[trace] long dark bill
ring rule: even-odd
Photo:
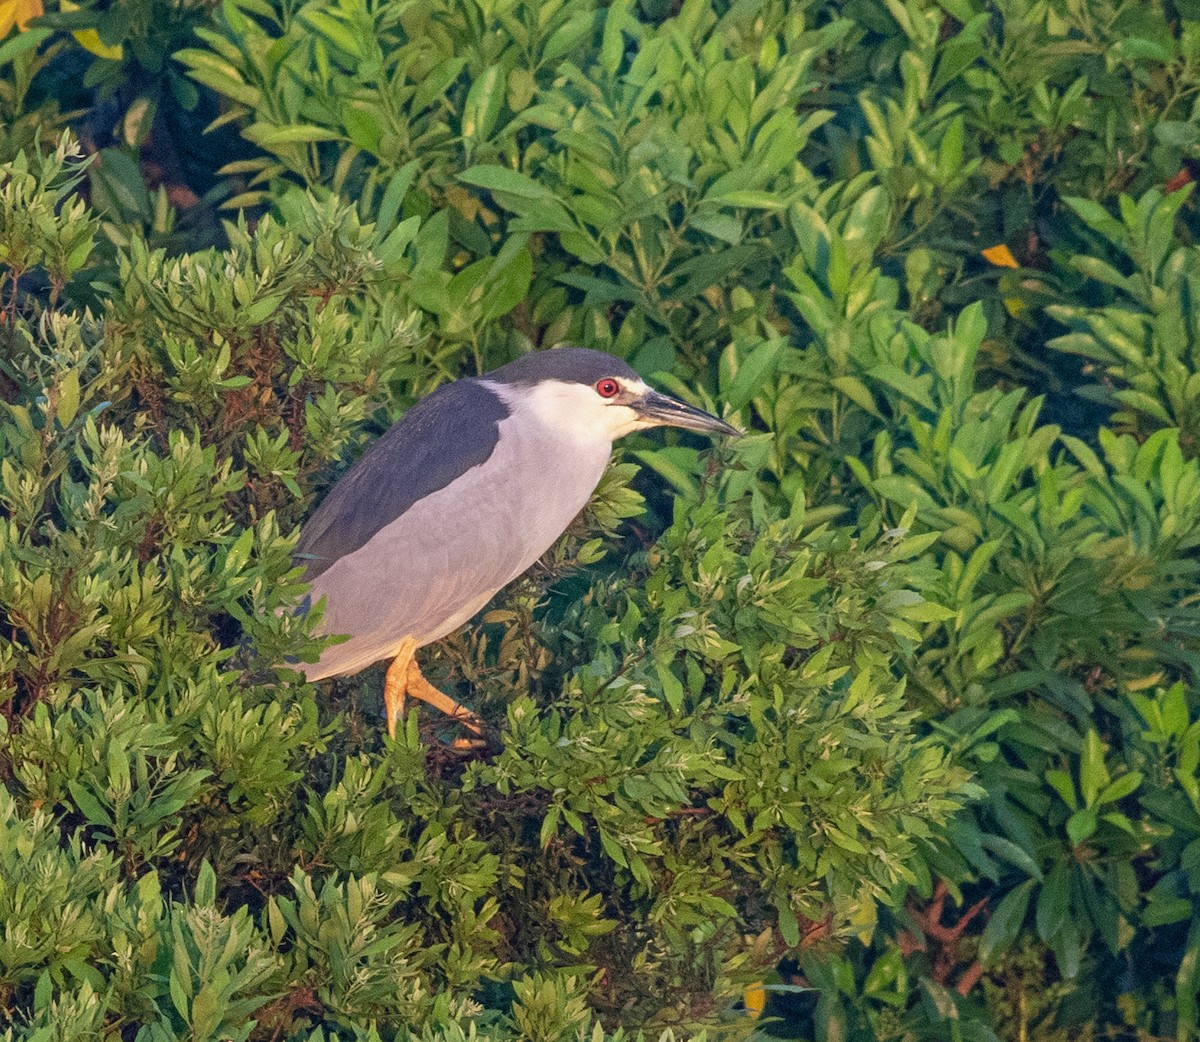
[[[641,416],[658,425],[672,426],[703,433],[739,436],[743,433],[737,428],[706,412],[668,395],[652,390],[631,405]]]

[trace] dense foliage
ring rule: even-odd
[[[1189,183],[1200,144],[1200,8],[1128,0],[760,0],[744,3],[560,0],[225,0],[221,6],[145,0],[41,6],[0,1],[0,302],[0,1010],[2,1039],[618,1039],[637,1031],[845,1039],[1195,1038],[1200,984],[1200,579],[1200,253]],[[750,432],[719,448],[675,433],[629,439],[588,510],[550,554],[473,625],[423,653],[429,675],[479,709],[496,736],[488,752],[453,750],[440,722],[415,712],[395,742],[379,733],[380,673],[314,687],[286,664],[317,651],[291,555],[298,523],[366,442],[442,381],[565,341],[603,349]]]

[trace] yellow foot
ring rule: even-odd
[[[435,687],[423,676],[415,659],[416,643],[410,638],[405,638],[386,674],[384,696],[388,735],[394,739],[398,720],[403,714],[407,696],[422,701],[462,724],[479,738],[483,733],[483,722],[477,715]],[[480,743],[472,739],[461,739],[452,744],[454,748],[478,748]]]

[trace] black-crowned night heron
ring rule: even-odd
[[[348,635],[348,639],[325,649],[317,663],[299,666],[312,681],[353,673],[384,659],[392,659],[384,684],[388,732],[393,736],[407,696],[422,700],[479,731],[479,719],[422,677],[413,652],[455,630],[478,612],[499,590],[534,564],[583,509],[605,470],[614,440],[636,430],[667,425],[708,433],[739,434],[734,426],[648,387],[628,365],[602,352],[575,347],[530,353],[483,376],[446,384],[415,405],[342,476],[303,528],[295,555],[305,564],[312,600],[326,600],[319,633]]]

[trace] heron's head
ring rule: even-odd
[[[741,431],[711,414],[649,387],[625,362],[602,352],[577,347],[534,352],[487,374],[481,379],[495,386],[511,409],[528,410],[543,422],[563,432],[590,439],[604,438],[611,442],[634,431],[661,426],[671,426],[708,434],[741,435]]]

